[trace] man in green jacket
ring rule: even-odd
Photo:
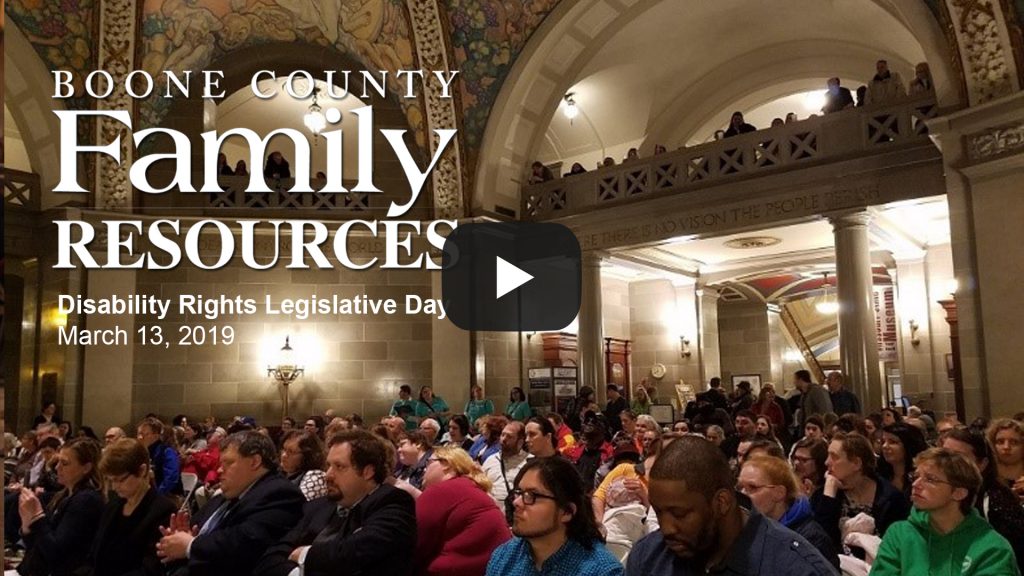
[[[893,524],[886,533],[871,569],[871,576],[948,576],[1021,576],[1010,544],[983,519],[972,506],[983,479],[974,464],[958,454],[943,448],[933,448],[921,453],[915,460],[916,473],[912,488],[913,510],[909,520]]]

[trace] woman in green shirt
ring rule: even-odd
[[[466,404],[464,412],[471,426],[475,431],[477,428],[476,423],[478,419],[484,416],[494,414],[494,403],[489,399],[485,399],[482,388],[478,385],[474,385],[471,389],[471,400]]]
[[[447,418],[451,415],[449,407],[443,399],[439,396],[434,395],[431,386],[426,385],[421,387],[418,401],[416,402],[415,415],[421,419],[426,418],[436,419],[443,430],[447,424]]]
[[[512,387],[510,394],[509,403],[506,409],[506,414],[510,420],[524,422],[532,416],[532,411],[526,399],[522,389],[519,387]]]
[[[650,407],[654,402],[653,398],[651,398],[649,391],[646,385],[646,380],[645,378],[637,388],[631,406],[631,411],[636,415],[649,414]]]

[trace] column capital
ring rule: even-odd
[[[844,229],[856,227],[865,227],[869,225],[871,220],[871,216],[869,212],[863,210],[859,211],[832,215],[828,217],[829,221],[832,225],[835,232]]]
[[[605,251],[599,250],[588,250],[581,253],[581,261],[583,266],[600,266],[603,260],[607,259],[609,255]]]

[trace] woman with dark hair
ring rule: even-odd
[[[903,417],[900,411],[892,407],[888,407],[881,410],[881,419],[882,427],[902,422]]]
[[[325,471],[326,457],[324,444],[316,434],[309,431],[291,430],[282,437],[281,444],[280,466],[285,476],[297,486],[308,501],[327,495],[327,484]]]
[[[793,472],[805,495],[809,496],[817,491],[825,482],[825,462],[828,458],[828,443],[819,438],[801,438],[793,447],[789,454],[789,465],[793,467]]]
[[[505,413],[509,420],[524,422],[528,420],[532,415],[532,410],[521,387],[513,387],[510,391],[509,401]]]
[[[277,180],[291,178],[290,167],[288,162],[279,151],[273,151],[268,157],[264,172],[264,177]]]
[[[806,419],[804,426],[804,438],[821,439],[825,439],[825,424],[822,418],[816,415],[812,415]]]
[[[903,492],[909,500],[912,490],[914,471],[913,461],[916,456],[928,448],[927,442],[919,428],[902,423],[884,426],[881,436],[881,454],[882,458],[878,463],[878,471],[880,476],[891,483],[894,488]]]
[[[531,174],[529,178],[529,184],[536,184],[546,182],[554,179],[553,174],[549,168],[539,161],[534,161],[531,166]]]
[[[236,164],[232,175],[239,176],[249,176],[249,174],[245,160],[239,160]]]
[[[939,441],[939,446],[948,450],[959,453],[975,463],[981,473],[982,481],[974,506],[981,516],[989,522],[995,530],[1009,541],[1014,550],[1019,569],[1024,572],[1024,528],[1024,509],[1020,505],[1018,499],[1008,487],[999,482],[993,460],[992,450],[984,435],[978,432],[973,432],[965,426],[957,426],[943,434]]]
[[[148,452],[138,440],[125,438],[117,441],[105,449],[99,467],[102,474],[107,480],[112,493],[109,501],[103,511],[89,555],[91,573],[97,576],[115,575],[148,576],[164,576],[164,567],[157,555],[155,546],[162,536],[160,529],[176,510],[175,502],[157,492],[149,483],[150,468]]]
[[[732,114],[728,128],[724,133],[723,137],[726,138],[732,137],[740,134],[754,132],[757,130],[754,126],[745,122],[742,112],[737,111]]]
[[[448,425],[449,441],[445,444],[446,446],[457,447],[467,451],[473,446],[474,441],[469,436],[470,432],[469,421],[465,415],[459,414],[452,417],[449,421]]]
[[[756,402],[751,405],[750,409],[755,415],[768,417],[774,429],[780,431],[785,428],[785,417],[781,407],[775,400],[776,396],[774,386],[769,383],[765,383],[761,388]]]
[[[596,403],[594,389],[588,386],[582,386],[579,390],[578,396],[573,401],[567,411],[566,418],[566,422],[574,432],[580,432],[589,412],[600,413],[600,408]]]
[[[441,427],[445,427],[450,416],[450,411],[449,407],[443,398],[434,394],[431,386],[425,385],[420,388],[419,397],[415,405],[415,414],[421,421],[426,418],[431,418],[437,421]]]
[[[471,388],[471,398],[467,403],[465,407],[464,413],[467,420],[471,426],[483,417],[494,413],[494,406],[492,400],[484,398],[484,393],[482,387],[474,384]]]
[[[64,445],[59,452],[57,466],[57,477],[64,489],[54,495],[45,510],[33,491],[22,487],[17,508],[21,519],[21,535],[27,546],[26,556],[17,569],[22,576],[63,576],[72,574],[86,566],[88,552],[104,506],[103,497],[99,490],[102,483],[98,466],[102,449],[97,441],[77,437]]]
[[[55,402],[51,401],[43,401],[42,406],[41,413],[34,418],[32,426],[33,431],[41,424],[50,424],[48,423],[58,424],[62,421],[57,411],[57,406]]]
[[[622,564],[606,550],[580,477],[571,463],[561,458],[535,458],[528,461],[516,477],[513,490],[515,511],[512,532],[516,537],[496,549],[487,566],[487,576],[532,573],[553,574],[558,573],[573,574],[577,576],[610,576],[623,574]]]
[[[98,437],[94,431],[90,426],[80,426],[77,430],[76,437],[81,437],[99,441]]]
[[[831,537],[838,550],[842,548],[843,525],[863,512],[874,520],[873,535],[883,536],[890,525],[908,517],[910,510],[910,503],[904,494],[896,489],[887,481],[878,476],[876,470],[876,458],[869,440],[858,434],[840,434],[835,436],[829,444],[824,485],[815,492],[811,499],[816,519]]]

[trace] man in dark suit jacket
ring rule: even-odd
[[[269,438],[256,432],[246,431],[231,435],[224,442],[221,452],[221,484],[222,494],[211,499],[191,524],[186,516],[172,517],[171,526],[162,529],[165,535],[157,545],[157,554],[167,563],[171,563],[168,572],[174,576],[250,576],[260,556],[300,520],[305,499],[297,487],[277,472],[277,449]]]
[[[381,439],[365,431],[346,431],[331,439],[328,457],[328,496],[308,503],[303,520],[263,556],[253,572],[254,576],[287,576],[298,573],[301,564],[304,576],[382,574],[401,576],[410,574],[412,565],[412,552],[417,542],[415,502],[409,494],[384,482],[389,472],[388,454]]]

